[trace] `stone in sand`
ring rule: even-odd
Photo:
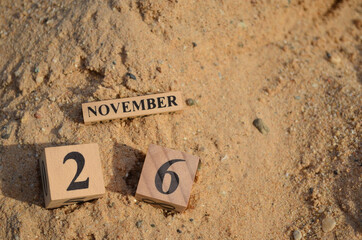
[[[323,219],[322,224],[322,228],[323,232],[329,232],[333,230],[336,225],[336,222],[334,218],[329,216],[327,216],[327,217]]]
[[[265,125],[262,119],[258,118],[253,121],[253,125],[258,129],[260,133],[265,134],[267,134],[269,132],[269,128]]]
[[[296,240],[301,240],[302,238],[302,234],[299,230],[295,230],[293,233],[293,239]]]
[[[139,228],[142,226],[143,222],[144,221],[140,220],[136,222],[136,227]]]
[[[196,102],[192,99],[190,98],[186,100],[186,104],[189,106],[193,106],[195,103]]]
[[[8,124],[4,126],[0,129],[0,135],[2,139],[9,139],[11,135],[13,128],[11,125],[12,124]]]
[[[340,57],[336,55],[332,55],[330,59],[330,62],[336,65],[340,64],[341,62],[341,58]]]

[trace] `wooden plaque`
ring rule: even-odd
[[[82,108],[84,123],[94,122],[108,120],[152,114],[175,111],[181,110],[184,108],[184,104],[181,92],[170,92],[166,93],[150,95],[119,99],[102,101],[87,103],[82,103]]]
[[[86,201],[101,197],[105,192],[103,177],[98,146],[98,144],[85,144],[81,145],[77,145],[54,147],[45,148],[44,153],[40,161],[40,167],[42,178],[44,196],[46,208],[54,208],[74,203]]]
[[[195,156],[182,152],[151,144],[149,147],[143,167],[135,196],[137,200],[168,210],[171,210],[180,212],[186,209],[188,204],[189,198],[199,162],[199,158]]]

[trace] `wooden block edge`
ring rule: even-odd
[[[84,197],[87,199],[81,202],[78,203],[83,203],[94,200],[99,199],[103,197],[104,197],[105,193],[101,193],[103,194],[92,195]],[[70,203],[57,206],[49,207],[50,204],[49,204],[44,208],[48,209],[52,209],[59,208],[65,206],[75,204],[79,204],[75,202],[76,203]],[[56,202],[60,202],[65,203],[63,202],[70,199],[67,198],[65,199],[61,199],[53,201]],[[78,197],[80,198],[83,196]]]
[[[137,193],[135,195],[136,200],[143,203],[151,205],[154,207],[159,208],[166,210],[175,211],[180,213],[184,211],[187,208],[188,204],[188,202],[186,206],[182,206],[177,204],[171,204],[165,201],[164,201],[150,197]],[[162,208],[159,204],[151,204],[143,201],[143,199],[149,199],[156,202],[157,200],[157,203],[161,203],[166,204],[171,206],[175,206],[175,208],[174,210]]]

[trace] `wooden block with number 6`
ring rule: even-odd
[[[195,156],[182,152],[151,144],[149,147],[143,167],[135,196],[137,200],[150,204],[154,206],[168,210],[172,210],[180,212],[186,209],[187,207],[192,187],[199,162],[199,158]]]
[[[105,191],[98,144],[84,144],[80,145],[75,145],[45,148],[44,153],[40,162],[40,167],[42,178],[43,188],[46,208],[54,208],[66,205],[90,200],[98,198],[104,195]]]

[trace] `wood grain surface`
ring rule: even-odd
[[[141,174],[136,193],[136,199],[153,205],[153,206],[180,212],[186,209],[187,207],[199,160],[199,158],[190,154],[174,150],[151,144],[148,150]]]
[[[42,178],[44,196],[46,208],[53,208],[77,202],[86,201],[101,197],[105,192],[103,177],[100,159],[98,144],[84,144],[80,145],[76,145],[53,147],[45,148],[44,153],[40,161],[40,167]]]

